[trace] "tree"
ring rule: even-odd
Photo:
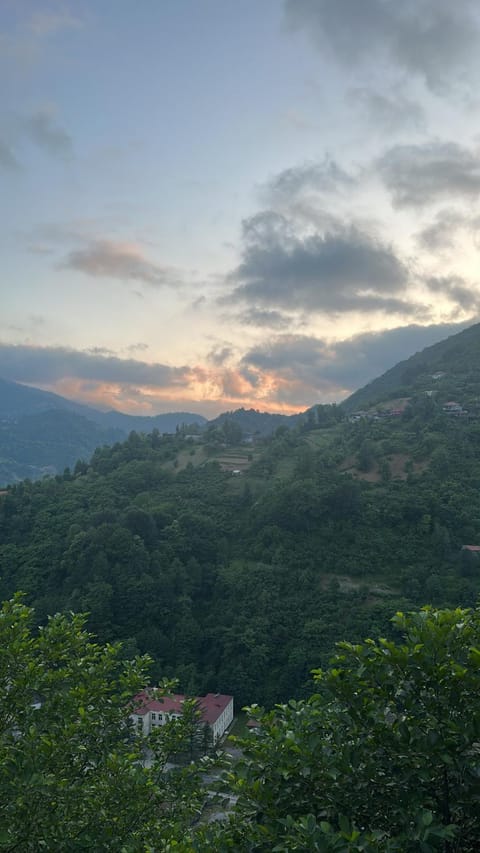
[[[393,629],[404,634],[404,641],[368,640],[360,644],[340,643],[330,670],[315,672],[318,693],[306,701],[291,701],[268,713],[250,708],[261,724],[260,733],[244,741],[245,760],[233,769],[229,779],[239,796],[236,814],[211,842],[214,850],[223,834],[223,849],[266,851],[316,850],[321,851],[403,853],[440,851],[475,853],[480,835],[480,706],[478,702],[480,683],[480,610],[437,610],[428,607],[417,613],[395,615]]]
[[[133,696],[145,685],[147,659],[121,660],[121,646],[99,646],[83,628],[83,617],[56,615],[39,631],[33,631],[33,612],[18,597],[4,604],[0,612],[0,851],[30,853],[86,850],[132,853],[149,850],[190,849],[182,844],[192,820],[198,813],[203,802],[197,772],[191,768],[164,773],[167,757],[182,750],[186,734],[189,738],[194,710],[188,706],[181,720],[158,730],[147,742],[152,756],[151,767],[144,767],[145,740],[133,732],[129,722]]]

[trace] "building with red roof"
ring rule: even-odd
[[[146,735],[150,734],[153,729],[168,722],[168,720],[180,717],[182,713],[182,707],[187,697],[182,694],[174,694],[155,698],[155,691],[149,690],[141,693],[135,699],[138,704],[131,716],[135,725]],[[209,693],[204,696],[195,698],[200,712],[199,724],[207,725],[211,728],[214,742],[219,740],[233,721],[233,696],[216,693]]]

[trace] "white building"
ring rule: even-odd
[[[187,697],[181,694],[175,694],[158,698],[152,698],[151,691],[139,694],[136,698],[137,706],[131,716],[136,726],[147,736],[155,727],[165,724],[168,720],[180,717],[182,713],[182,706]],[[233,720],[233,696],[222,694],[209,693],[205,696],[196,698],[200,714],[199,724],[208,724],[212,731],[214,744],[223,735]]]

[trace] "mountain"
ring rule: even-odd
[[[119,429],[126,435],[133,430],[143,433],[150,433],[155,429],[162,433],[175,433],[177,426],[196,424],[200,426],[207,424],[207,419],[201,415],[188,412],[180,412],[166,413],[153,416],[135,416],[112,410],[107,412],[96,412],[96,418],[97,422],[104,426]]]
[[[17,589],[23,590],[41,622],[54,612],[88,612],[88,627],[103,641],[123,640],[127,657],[148,651],[155,661],[153,679],[178,676],[180,690],[195,696],[209,692],[232,693],[240,706],[254,702],[269,705],[304,696],[312,689],[309,672],[328,662],[336,641],[348,637],[354,642],[368,636],[392,637],[391,615],[430,603],[436,606],[475,606],[480,590],[479,552],[480,542],[480,418],[450,416],[435,397],[411,393],[412,402],[402,417],[349,419],[338,405],[318,407],[293,429],[276,429],[273,435],[250,443],[213,442],[208,430],[193,439],[180,432],[172,435],[131,433],[125,442],[97,448],[90,461],[54,478],[17,484],[0,497],[0,596],[7,599]],[[446,368],[462,379],[469,376],[469,346],[451,352]],[[473,378],[468,393],[475,395]]]
[[[265,436],[273,434],[278,427],[285,426],[288,428],[292,428],[298,424],[304,416],[304,414],[287,415],[266,413],[257,410],[240,408],[236,410],[223,413],[216,418],[209,421],[209,426],[220,427],[227,421],[231,421],[237,424],[241,428],[243,432]]]
[[[24,415],[29,415],[55,409],[63,409],[75,412],[84,416],[93,418],[97,413],[95,409],[69,400],[51,392],[47,392],[43,390],[0,378],[0,420],[11,420]]]
[[[475,324],[469,328],[423,350],[402,361],[376,379],[354,393],[341,404],[342,408],[349,412],[362,409],[397,398],[407,397],[420,392],[433,391],[445,399],[461,397],[461,403],[467,407],[478,402],[480,394],[480,324]]]
[[[48,409],[18,417],[14,422],[6,420],[0,421],[0,484],[3,485],[27,478],[32,480],[61,472],[68,467],[73,467],[78,459],[88,460],[98,446],[112,444],[125,438],[124,431],[111,428],[103,428],[81,415],[66,409]]]
[[[116,411],[103,412],[52,393],[6,380],[0,378],[0,486],[27,478],[38,479],[45,475],[62,472],[65,467],[73,467],[78,459],[89,459],[96,447],[124,440],[132,430],[142,433],[149,433],[156,429],[161,433],[172,433],[183,424],[206,424],[204,416],[186,412],[167,413],[151,417],[129,415]]]

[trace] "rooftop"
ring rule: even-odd
[[[144,691],[134,698],[139,703],[135,710],[136,714],[142,716],[151,711],[169,714],[181,714],[183,704],[188,697],[183,694],[174,694],[157,698],[151,696],[152,691]],[[211,724],[215,723],[229,704],[234,698],[230,695],[209,693],[202,697],[195,697],[200,709],[202,721]]]

